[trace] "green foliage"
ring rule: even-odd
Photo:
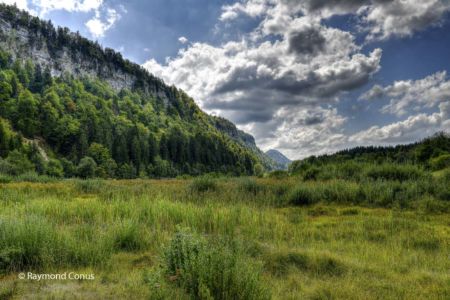
[[[309,186],[305,185],[300,185],[295,188],[289,193],[287,197],[288,201],[289,204],[302,206],[303,205],[310,205],[319,202],[321,199],[321,194],[316,191],[314,187]]]
[[[137,224],[131,220],[126,220],[122,222],[112,229],[112,239],[114,242],[114,246],[117,250],[132,251],[136,251],[145,249],[148,245],[147,239],[146,241],[144,234]]]
[[[64,176],[67,177],[72,177],[76,175],[76,168],[74,164],[70,161],[64,158],[61,158],[60,161],[63,168]]]
[[[380,165],[374,165],[369,168],[366,172],[367,176],[368,177],[375,180],[397,180],[399,181],[414,180],[418,179],[424,176],[424,172],[419,168],[415,166],[409,165],[401,165],[385,164]]]
[[[62,164],[59,160],[55,159],[50,159],[46,167],[46,171],[47,175],[54,177],[60,178],[64,176],[64,169]]]
[[[256,171],[259,176],[262,172],[256,152],[235,139],[229,134],[215,127],[215,118],[202,112],[192,99],[182,91],[172,86],[168,86],[141,67],[128,61],[111,49],[104,49],[98,44],[72,33],[66,28],[55,28],[51,23],[43,21],[13,7],[0,5],[0,17],[14,28],[28,30],[30,37],[30,47],[35,47],[35,43],[47,48],[51,61],[46,65],[35,64],[29,59],[23,63],[20,50],[15,55],[17,61],[11,61],[11,55],[0,50],[0,117],[10,122],[14,131],[30,139],[40,138],[55,158],[62,161],[65,176],[69,177],[74,175],[72,168],[62,158],[76,165],[85,156],[91,156],[97,164],[95,176],[104,178],[175,177],[181,174],[198,175],[211,172],[231,173],[238,175],[251,175]],[[52,79],[50,67],[57,66],[61,51],[68,51],[72,56],[68,58],[77,64],[81,62],[93,72],[97,72],[96,78],[75,78],[74,74],[65,74]],[[137,79],[132,88],[117,92],[103,80],[108,79],[116,72],[121,72]],[[2,139],[3,131],[0,124],[0,157],[6,157],[8,151],[18,148],[18,144],[5,146]],[[13,32],[0,33],[4,39],[12,38]],[[44,169],[37,165],[37,172],[44,173]]]
[[[431,159],[430,160],[430,165],[433,170],[441,170],[450,167],[450,154],[443,154],[439,156]]]
[[[25,182],[30,182],[43,183],[54,182],[56,179],[54,177],[50,177],[45,175],[40,175],[33,171],[28,172],[24,173],[23,173],[15,177],[14,176],[14,181],[18,181],[20,182],[24,181]]]
[[[257,266],[246,261],[237,250],[222,244],[214,244],[208,243],[202,238],[187,231],[177,231],[174,236],[164,255],[166,272],[177,284],[185,289],[195,299],[270,299],[270,294],[261,279],[261,269]]]
[[[262,177],[264,174],[264,167],[260,164],[255,164],[254,169],[254,175],[258,177]]]
[[[271,172],[266,176],[270,178],[281,179],[287,178],[289,175],[289,173],[287,171],[283,170],[276,170]]]
[[[419,142],[406,145],[398,145],[394,147],[378,147],[374,146],[364,147],[356,147],[351,149],[340,151],[334,154],[318,156],[312,156],[302,160],[292,162],[289,168],[289,172],[294,175],[305,171],[313,165],[318,167],[323,166],[335,165],[337,164],[345,167],[348,176],[352,176],[352,173],[358,173],[358,166],[360,163],[375,164],[389,163],[390,164],[413,164],[423,166],[427,166],[429,161],[434,159],[442,155],[446,155],[450,153],[450,138],[448,133],[440,132]]]
[[[315,167],[311,167],[307,169],[306,170],[303,175],[303,180],[307,181],[310,180],[317,180],[320,172],[321,170],[319,168]]]
[[[33,138],[38,135],[44,138],[46,144],[63,164],[64,176],[69,177],[76,175],[70,163],[74,164],[86,156],[91,157],[96,163],[95,176],[105,178],[134,178],[138,176],[161,177],[174,177],[180,174],[199,174],[214,171],[238,174],[251,174],[255,171],[262,175],[261,165],[257,165],[252,152],[213,127],[208,120],[209,116],[200,111],[191,100],[186,98],[182,92],[174,91],[173,97],[180,97],[192,103],[181,110],[191,109],[191,112],[183,112],[184,119],[178,115],[181,111],[168,113],[165,107],[159,107],[153,96],[126,90],[116,93],[105,83],[85,78],[78,81],[70,77],[62,77],[55,79],[45,78],[46,71],[39,71],[40,67],[29,62],[24,66],[14,63],[14,70],[6,69],[13,75],[6,79],[1,92],[4,102],[0,101],[0,117],[5,118],[0,123],[0,157],[4,157],[11,150],[18,148],[21,144],[15,142],[15,135],[9,124],[26,137]],[[23,73],[27,73],[30,79],[29,85],[24,78],[20,83],[20,92],[15,96],[10,84],[11,80]],[[37,164],[38,172],[44,173],[44,168]],[[175,101],[181,107],[186,105]]]
[[[311,273],[317,276],[340,276],[344,275],[348,268],[342,262],[331,256],[326,254],[316,255],[312,255],[308,253],[292,252],[276,252],[267,254],[266,260],[267,262],[265,267],[273,274],[279,276],[285,276],[289,271],[291,269],[295,268],[305,272]]]
[[[77,167],[77,175],[82,178],[92,178],[94,177],[97,165],[95,161],[90,157],[83,157],[85,158],[81,159]]]
[[[213,191],[217,189],[218,188],[216,180],[208,176],[202,176],[193,179],[189,187],[191,191],[198,192],[202,192]]]
[[[107,186],[104,180],[96,179],[89,179],[87,180],[77,180],[75,183],[75,187],[79,192],[86,193],[98,193],[104,190]]]
[[[12,175],[19,175],[34,170],[34,166],[32,162],[28,158],[25,154],[22,153],[17,150],[12,150],[14,151],[10,152],[7,158],[2,161],[0,157],[0,173]]]
[[[259,193],[260,192],[264,191],[265,187],[257,182],[257,181],[251,178],[244,178],[239,180],[239,185],[238,187],[242,192],[247,193],[253,194],[255,195]]]
[[[92,238],[91,243],[83,244],[74,241],[64,234],[60,232],[48,222],[31,217],[13,220],[9,219],[0,219],[0,252],[0,271],[22,271],[31,268],[40,268],[51,265],[58,266],[68,266],[74,264],[84,265],[91,264],[102,264],[111,255],[112,249],[109,243],[98,236]]]
[[[45,281],[46,289],[37,289],[43,282],[20,286],[18,291],[11,288],[19,272],[50,273],[60,270],[95,273],[95,279],[80,291],[78,282],[67,286],[74,296],[104,298],[109,295],[126,299],[129,295],[149,299],[242,299],[248,297],[286,299],[308,299],[313,297],[350,298],[405,298],[444,299],[449,291],[446,279],[448,271],[448,222],[449,202],[443,201],[436,195],[449,180],[440,172],[438,177],[410,181],[362,180],[323,180],[304,182],[295,177],[282,179],[252,178],[254,182],[264,187],[264,192],[250,193],[243,191],[241,184],[245,178],[222,178],[219,189],[205,193],[187,193],[191,180],[141,180],[131,181],[74,179],[48,183],[23,183],[1,184],[0,219],[0,272],[2,276],[2,287],[8,287],[4,294],[13,293],[13,297],[61,298],[59,282]],[[284,200],[298,185],[315,194],[321,203],[306,207],[295,206]],[[189,227],[189,231],[177,230],[178,226]],[[355,206],[340,201],[357,201]],[[435,275],[423,278],[423,273]]]

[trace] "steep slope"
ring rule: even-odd
[[[254,143],[241,143],[229,132],[217,129],[214,118],[201,111],[192,99],[182,91],[153,76],[141,67],[122,58],[121,54],[102,47],[65,28],[54,28],[50,21],[43,21],[11,6],[0,5],[0,48],[5,51],[0,52],[0,114],[3,131],[1,152],[0,173],[8,169],[14,160],[10,155],[24,154],[37,171],[41,173],[48,172],[49,164],[62,169],[65,176],[94,176],[127,178],[139,176],[173,176],[184,173],[195,174],[214,171],[238,174],[251,174],[255,164],[259,163],[258,150],[252,137],[243,133],[238,133]],[[6,136],[23,136],[30,140],[40,139],[49,151],[50,161],[44,162],[33,143],[25,143],[23,139],[11,144]]]
[[[287,157],[277,150],[273,149],[271,149],[265,152],[265,154],[269,157],[276,162],[280,169],[287,169],[289,164],[292,162],[291,160],[287,158]]]
[[[268,170],[273,170],[281,168],[272,158],[267,155],[257,147],[254,137],[249,134],[244,132],[236,127],[233,123],[226,119],[219,117],[211,116],[210,119],[214,127],[221,132],[229,136],[234,140],[245,147],[251,150],[258,159],[263,166]]]

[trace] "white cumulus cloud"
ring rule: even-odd
[[[182,36],[178,38],[178,41],[183,44],[185,44],[189,41],[188,40],[186,37]]]
[[[94,38],[100,38],[104,36],[105,32],[111,28],[121,17],[121,16],[115,9],[109,8],[106,11],[106,16],[102,16],[98,10],[93,18],[86,22],[86,26]]]
[[[450,101],[450,80],[448,80],[446,71],[442,71],[418,80],[414,80],[396,81],[391,85],[384,87],[376,85],[361,97],[362,99],[371,100],[387,97],[389,100],[389,104],[383,106],[381,111],[384,113],[389,113],[401,116],[413,111],[419,111],[425,108],[431,108],[436,107],[440,102]]]

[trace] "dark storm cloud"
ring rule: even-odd
[[[394,0],[308,0],[305,1],[307,9],[310,11],[315,11],[323,9],[332,9],[340,11],[352,12],[356,12],[359,8],[366,5],[377,4],[386,4],[396,1]],[[293,3],[298,2],[295,0],[284,0],[288,3]]]
[[[297,32],[292,32],[289,36],[288,42],[289,46],[289,52],[298,54],[303,55],[313,55],[324,50],[326,41],[325,37],[321,33],[320,31],[315,28],[309,28],[305,30]]]

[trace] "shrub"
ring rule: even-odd
[[[217,189],[217,183],[214,179],[207,176],[201,176],[203,177],[198,177],[193,180],[189,186],[189,187],[192,191],[199,192],[213,191]]]
[[[399,181],[414,180],[424,177],[424,171],[415,166],[411,165],[401,165],[385,164],[380,165],[376,165],[369,167],[366,173],[366,176],[374,180],[395,180]]]
[[[0,183],[9,183],[13,180],[12,176],[3,174],[0,174]]]
[[[336,178],[348,180],[359,180],[361,171],[365,166],[363,163],[349,162],[343,162],[345,163],[337,164],[335,166]]]
[[[16,150],[10,152],[8,156],[5,160],[0,160],[0,173],[3,173],[11,175],[19,175],[30,171],[34,171],[34,165],[30,161],[26,155]]]
[[[270,172],[268,175],[269,178],[279,179],[283,179],[288,177],[289,175],[287,171],[283,170],[277,170]]]
[[[55,178],[43,175],[39,175],[35,172],[34,171],[31,171],[24,173],[14,178],[17,181],[33,182],[44,183],[51,182],[56,180]]]
[[[317,180],[320,172],[321,170],[319,168],[315,167],[311,167],[305,171],[303,175],[303,179],[304,181],[313,180]]]
[[[249,263],[248,259],[244,259],[236,249],[232,249],[224,244],[218,243],[207,243],[205,239],[192,234],[187,231],[178,231],[173,238],[164,255],[165,263],[165,269],[171,280],[175,282],[182,287],[195,299],[270,299],[269,293],[263,284],[261,276],[262,270],[257,265]]]
[[[57,177],[59,178],[64,176],[64,170],[62,165],[60,161],[56,159],[50,159],[50,160],[47,165],[46,170],[46,174],[53,177]]]
[[[94,177],[97,165],[94,160],[90,157],[85,157],[80,160],[78,167],[77,165],[77,175],[82,178],[90,178]]]
[[[65,177],[72,177],[76,175],[76,168],[72,161],[70,161],[64,158],[61,158],[60,161],[62,165]]]
[[[449,202],[439,201],[431,197],[425,197],[424,199],[420,201],[419,206],[422,211],[426,213],[446,213],[450,211],[450,206]]]
[[[238,185],[239,190],[244,191],[242,192],[250,193],[255,195],[264,190],[264,186],[260,184],[255,180],[250,178],[244,178],[239,181],[239,187]]]
[[[441,170],[445,168],[450,167],[450,154],[444,154],[434,158],[430,159],[430,165],[433,170]]]
[[[255,164],[253,172],[255,176],[260,177],[262,177],[264,174],[264,169],[262,165],[258,163],[256,164]]]
[[[312,187],[307,186],[303,185],[300,185],[292,190],[288,195],[288,203],[292,205],[310,205],[318,202],[321,198],[321,196],[319,192]]]
[[[326,183],[322,186],[323,199],[329,202],[344,203],[357,203],[361,202],[358,185],[347,181],[334,181]]]

